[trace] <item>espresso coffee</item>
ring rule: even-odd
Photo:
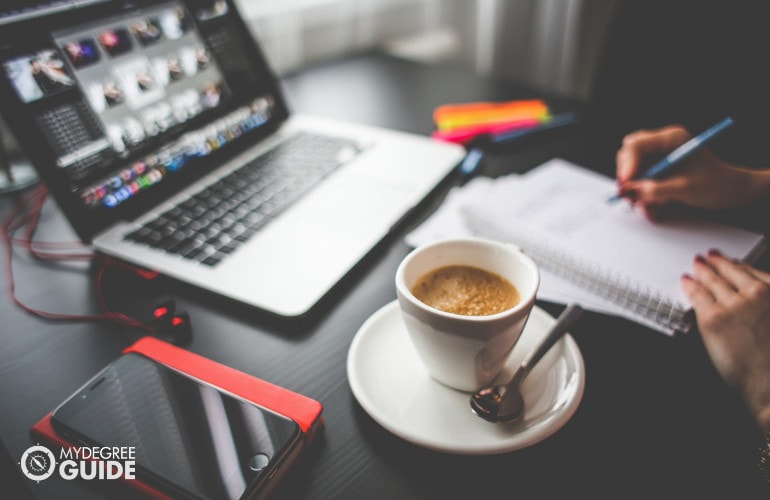
[[[506,279],[494,273],[471,266],[459,265],[453,265],[439,268],[429,272],[419,278],[411,290],[415,297],[424,303],[434,308],[447,312],[460,315],[478,316],[496,314],[515,306],[521,299],[515,286]]]

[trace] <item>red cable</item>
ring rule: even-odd
[[[27,217],[18,216],[19,225],[14,230],[22,227],[26,224],[27,229],[23,238],[12,238],[12,242],[21,246],[26,249],[35,257],[41,260],[88,260],[94,258],[90,252],[84,253],[76,253],[46,252],[37,248],[43,248],[55,250],[79,249],[86,250],[83,244],[79,242],[38,242],[33,240],[41,214],[44,203],[47,196],[47,191],[45,187],[41,187],[32,192],[28,202],[29,204],[34,203],[34,207],[22,215]]]
[[[105,312],[101,314],[82,315],[55,313],[41,310],[30,306],[21,301],[17,296],[13,268],[13,245],[16,244],[28,250],[32,255],[41,260],[61,261],[66,260],[86,260],[94,258],[92,253],[71,254],[52,252],[43,252],[34,247],[41,246],[57,249],[69,248],[74,243],[65,243],[47,242],[43,245],[39,242],[32,241],[34,236],[47,193],[46,188],[42,187],[36,189],[29,193],[3,224],[2,236],[5,244],[6,258],[7,287],[9,295],[15,304],[28,313],[50,320],[79,322],[94,321],[112,321],[124,325],[149,330],[153,328],[125,314],[109,310],[102,291],[102,281],[104,273],[108,267],[107,263],[102,264],[96,274],[95,284],[100,305]],[[24,238],[14,238],[13,233],[26,226]],[[82,244],[77,243],[82,248]]]

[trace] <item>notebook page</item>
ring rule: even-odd
[[[660,223],[652,223],[631,209],[626,202],[610,204],[606,201],[615,191],[615,181],[557,158],[521,176],[515,193],[498,191],[489,195],[485,203],[465,207],[464,214],[468,223],[479,234],[502,238],[521,245],[525,249],[533,247],[580,268],[613,280],[621,280],[634,288],[661,295],[687,309],[686,301],[679,284],[681,274],[691,270],[693,257],[716,247],[726,255],[741,258],[748,256],[763,239],[760,235],[705,220],[670,220]]]

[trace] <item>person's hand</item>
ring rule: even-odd
[[[650,219],[657,219],[669,204],[678,203],[704,209],[721,209],[732,208],[751,203],[764,194],[762,184],[755,179],[755,171],[731,165],[721,160],[705,149],[695,153],[670,175],[658,180],[635,179],[652,160],[661,158],[683,144],[693,136],[682,126],[669,126],[658,130],[640,130],[626,136],[616,156],[618,189],[621,195],[643,209]]]
[[[770,275],[745,264],[733,261],[712,250],[706,257],[698,256],[695,260],[692,275],[683,275],[682,286],[694,309],[698,326],[706,349],[716,369],[727,383],[741,394],[762,432],[770,432]]]

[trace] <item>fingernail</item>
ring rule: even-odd
[[[695,256],[694,260],[699,263],[706,263],[706,259],[701,255],[699,254]]]
[[[722,253],[717,249],[713,248],[708,250],[708,255],[711,256],[722,256]]]
[[[686,273],[684,273],[681,275],[681,279],[684,280],[692,280],[693,278],[690,274]]]

